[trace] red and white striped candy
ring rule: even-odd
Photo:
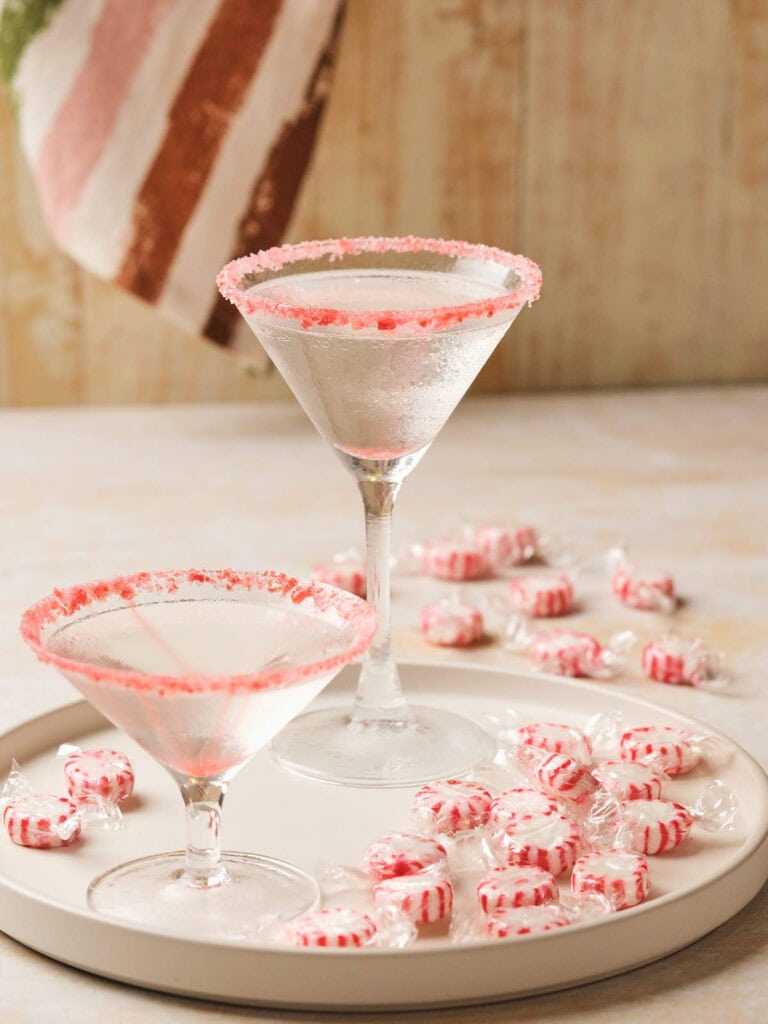
[[[419,789],[413,798],[413,805],[419,818],[436,831],[448,834],[474,829],[486,823],[493,798],[488,790],[480,784],[464,780],[448,779],[427,784]]]
[[[462,540],[446,540],[431,542],[424,545],[422,556],[423,569],[428,575],[442,579],[454,581],[463,581],[481,578],[490,575],[491,567],[486,556],[473,544]]]
[[[423,607],[420,614],[420,630],[428,642],[440,646],[468,646],[480,640],[484,634],[484,626],[482,613],[478,608],[464,603],[441,602]]]
[[[614,910],[626,909],[642,902],[647,898],[650,890],[650,877],[648,863],[645,857],[618,850],[610,850],[603,852],[594,852],[579,858],[574,865],[571,881],[571,890],[575,896],[580,897],[596,894],[605,896]]]
[[[711,677],[711,653],[698,641],[690,641],[674,636],[665,636],[646,645],[642,653],[642,666],[646,675],[653,680],[674,685],[699,685]]]
[[[513,938],[535,933],[544,932],[570,924],[571,920],[567,912],[556,904],[545,904],[538,906],[530,906],[500,910],[486,918],[486,930],[488,935],[497,938]]]
[[[632,849],[639,853],[651,855],[667,852],[677,847],[689,834],[693,824],[693,816],[688,808],[678,802],[656,799],[654,800],[634,800],[622,804],[621,827],[627,836]]]
[[[583,804],[593,796],[598,788],[598,784],[587,767],[566,755],[553,753],[544,757],[532,770],[533,777],[542,790],[556,799],[577,805]]]
[[[523,726],[516,732],[520,743],[551,752],[564,754],[582,764],[591,764],[592,748],[590,740],[581,730],[565,724],[546,722],[538,722]]]
[[[541,670],[572,678],[589,678],[599,671],[602,665],[603,648],[597,639],[588,634],[576,631],[554,630],[541,633],[534,638],[529,649],[529,653],[532,663]]]
[[[482,911],[489,915],[500,909],[543,904],[556,901],[559,896],[558,886],[553,875],[544,869],[533,866],[509,866],[492,870],[478,885],[477,894]]]
[[[526,576],[513,578],[508,585],[512,603],[519,612],[533,617],[556,617],[567,613],[572,609],[574,597],[573,583],[567,576]]]
[[[110,749],[79,750],[69,755],[64,762],[64,771],[69,797],[76,802],[84,802],[96,797],[118,804],[131,796],[134,786],[134,774],[129,758],[124,754]]]
[[[521,564],[533,558],[536,553],[538,538],[536,530],[532,526],[523,525],[518,527],[506,528],[484,526],[478,527],[474,533],[474,541],[479,550],[483,553],[494,568],[504,568]]]
[[[642,610],[673,611],[676,603],[674,579],[665,573],[652,570],[639,570],[625,564],[616,569],[612,578],[612,593],[625,605]]]
[[[509,866],[535,866],[543,869],[556,877],[571,868],[575,860],[579,839],[579,830],[575,823],[563,815],[550,813],[513,819],[492,835],[491,844],[504,855]]]
[[[377,907],[387,910],[395,910],[415,924],[425,924],[434,923],[445,918],[451,913],[453,906],[453,887],[447,879],[432,877],[428,874],[418,874],[388,879],[376,884],[373,889],[373,899]]]
[[[381,837],[369,846],[364,856],[364,863],[366,871],[375,878],[379,880],[416,874],[428,868],[443,869],[447,867],[447,853],[445,847],[434,839],[408,833],[390,833]]]
[[[641,763],[623,760],[603,762],[592,769],[592,775],[604,789],[619,801],[627,801],[639,799],[660,799],[664,779],[662,775],[649,766]]]
[[[360,947],[369,942],[377,931],[376,924],[370,916],[358,910],[338,907],[311,911],[292,921],[288,927],[289,940],[296,946],[311,947]]]
[[[489,824],[496,826],[504,826],[513,818],[552,813],[560,814],[560,807],[555,799],[534,789],[528,788],[514,788],[505,791],[493,800],[489,810]]]
[[[701,753],[687,731],[681,728],[665,726],[636,727],[624,732],[620,738],[619,751],[621,758],[630,761],[638,761],[649,764],[668,775],[676,775],[686,773],[698,765],[701,759]]]
[[[43,849],[61,847],[70,845],[78,839],[81,829],[79,813],[76,805],[66,798],[49,795],[29,795],[19,797],[4,808],[3,821],[11,840],[18,845]]]
[[[366,567],[364,561],[357,559],[340,560],[326,563],[318,563],[312,568],[311,579],[340,588],[362,598],[366,598]]]

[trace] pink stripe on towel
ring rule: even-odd
[[[108,141],[125,97],[158,23],[173,0],[142,0],[138,3],[130,3],[125,0],[107,0],[94,31],[90,51],[55,119],[41,147],[35,170],[41,189],[44,206],[54,232],[58,234],[75,206]]]

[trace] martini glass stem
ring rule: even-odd
[[[400,481],[361,479],[359,485],[365,509],[367,562],[367,600],[375,607],[378,617],[378,630],[363,662],[351,719],[353,724],[359,726],[386,724],[391,727],[404,726],[412,720],[404,698],[391,646],[390,591],[391,530],[391,516],[400,485]]]
[[[205,889],[218,887],[227,881],[227,873],[221,862],[220,826],[222,805],[226,791],[226,782],[190,778],[179,783],[186,810],[187,835],[184,880],[194,888]]]

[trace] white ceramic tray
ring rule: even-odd
[[[423,939],[406,950],[308,950],[206,942],[205,935],[182,937],[126,926],[95,915],[85,905],[85,890],[91,878],[120,862],[182,845],[183,805],[171,777],[83,702],[35,719],[0,738],[0,778],[15,755],[40,791],[61,791],[61,765],[53,756],[60,742],[117,746],[134,759],[138,794],[127,814],[127,828],[121,833],[90,832],[77,847],[51,851],[23,850],[0,835],[0,925],[9,936],[57,960],[109,978],[168,992],[241,1004],[311,1009],[393,1009],[495,1001],[565,987],[619,973],[676,951],[724,922],[754,897],[768,876],[768,780],[760,767],[740,747],[720,736],[731,757],[717,773],[735,792],[741,808],[737,831],[717,836],[699,830],[673,853],[652,859],[652,897],[646,904],[600,921],[517,940],[455,946],[443,938]],[[311,871],[321,862],[354,864],[378,831],[407,827],[410,790],[369,791],[325,785],[282,772],[262,753],[236,778],[224,809],[224,847],[256,851],[288,859]],[[627,725],[672,724],[703,731],[701,725],[652,704],[620,694],[608,684],[593,684],[472,667],[409,665],[401,670],[409,698],[477,716],[513,706],[524,720],[559,720],[582,726],[597,711],[621,711]],[[703,768],[669,784],[669,796],[693,803],[712,774]],[[346,670],[321,699],[349,699],[356,669]]]

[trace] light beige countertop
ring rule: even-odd
[[[488,398],[465,401],[401,492],[395,518],[395,546],[445,532],[465,522],[500,524],[527,521],[551,536],[569,534],[580,552],[592,558],[624,540],[633,558],[670,570],[685,601],[674,617],[675,629],[724,651],[732,686],[723,694],[650,683],[634,669],[610,684],[715,725],[768,767],[768,387],[702,389]],[[293,403],[274,404],[100,409],[21,410],[0,412],[0,732],[74,698],[73,690],[53,671],[37,663],[17,636],[20,611],[54,587],[138,569],[191,566],[274,567],[305,576],[313,563],[362,542],[362,511],[350,476]],[[701,941],[651,966],[574,990],[493,1006],[396,1015],[398,1020],[484,1024],[521,1021],[620,1024],[764,1024],[768,1017],[768,888],[747,908]],[[250,1010],[194,1002],[122,986],[58,965],[0,935],[0,987],[3,1021],[66,1024],[253,1020],[275,1022],[342,1019],[329,1015]],[[438,581],[398,575],[393,592],[395,646],[400,657],[525,668],[525,660],[492,643],[469,651],[438,650],[423,643],[415,627],[418,607],[447,590]],[[644,639],[665,630],[665,617],[625,609],[608,595],[601,575],[587,567],[576,580],[583,607],[567,623],[605,638],[628,626]],[[498,582],[466,586],[474,597],[504,587]],[[382,1019],[378,1015],[351,1014],[355,1021]]]

